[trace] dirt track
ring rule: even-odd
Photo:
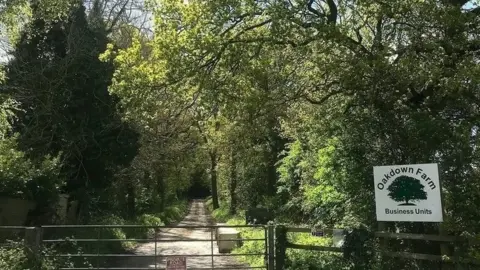
[[[182,242],[157,242],[157,254],[162,256],[169,255],[179,256],[186,255],[209,255],[212,251],[210,241],[203,242],[187,241]],[[168,240],[211,239],[211,229],[205,228],[194,229],[176,228],[171,229],[167,229],[157,235],[157,239]],[[211,224],[211,218],[207,213],[203,200],[196,200],[191,203],[188,214],[183,221],[177,224],[183,226],[203,226]],[[157,258],[156,263],[152,257],[133,257],[120,264],[122,268],[148,268],[155,269],[155,262],[157,269],[166,269],[165,258]],[[214,268],[231,269],[245,269],[246,265],[238,263],[233,257],[225,257],[214,257]],[[187,269],[196,268],[212,269],[212,261],[211,256],[205,256],[201,257],[187,257]],[[140,245],[135,250],[135,254],[142,255],[155,255],[155,242]],[[218,254],[218,247],[214,241],[214,254]]]

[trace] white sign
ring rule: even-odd
[[[381,166],[374,167],[375,196],[376,206],[377,221],[396,221],[419,222],[443,222],[443,217],[441,199],[441,192],[437,164],[415,164],[413,165],[403,165]]]
[[[187,269],[186,258],[187,257],[167,257],[166,262],[166,270],[185,270]]]

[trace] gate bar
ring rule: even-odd
[[[167,229],[178,228],[190,229],[221,228],[262,228],[266,225],[255,224],[250,225],[208,225],[204,226],[198,225],[176,225],[178,226],[172,225],[161,226],[149,225],[43,225],[39,227],[43,228],[47,228],[45,229],[52,228],[59,229],[66,228],[64,229],[71,228],[157,228],[161,229],[163,228]],[[0,226],[0,230],[3,227],[5,228],[6,226]]]
[[[43,256],[46,257],[154,257],[155,255],[127,254],[63,254],[49,255],[47,254]],[[226,257],[249,256],[260,256],[265,254],[263,253],[252,253],[234,254],[226,253],[224,254],[200,254],[196,255],[188,254],[181,255],[183,254],[175,255],[156,255],[158,257],[163,258],[179,256],[186,257]]]
[[[211,232],[211,256],[212,254],[211,261],[211,266],[213,270],[214,268],[214,239],[213,241],[214,237],[214,230],[212,227]]]

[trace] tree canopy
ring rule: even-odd
[[[165,209],[167,203],[184,197],[196,182],[210,189],[214,208],[227,207],[231,215],[258,205],[275,211],[278,222],[299,223],[329,227],[374,229],[376,225],[372,166],[438,163],[445,213],[442,229],[452,234],[480,233],[477,205],[480,200],[479,146],[480,94],[479,88],[480,10],[478,1],[456,0],[342,0],[276,1],[229,0],[201,1],[159,0],[142,2],[119,0],[57,2],[53,0],[23,6],[28,22],[21,30],[5,70],[0,100],[5,101],[0,108],[0,135],[7,140],[20,167],[32,164],[48,164],[45,174],[55,172],[56,176],[53,186],[80,198],[95,209],[113,209],[120,204],[128,216],[154,209]],[[419,180],[399,177],[390,187],[393,200],[408,204],[426,197]],[[390,223],[388,230],[413,232],[438,232],[439,224]],[[7,22],[13,22],[13,13],[4,13]],[[110,195],[117,199],[115,203],[108,202]],[[12,165],[4,165],[18,172]]]

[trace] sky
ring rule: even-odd
[[[0,64],[5,62],[8,61],[7,53],[5,50],[6,46],[3,45],[8,44],[7,39],[3,37],[0,37]],[[467,10],[480,6],[480,0],[471,0],[463,6],[463,9]],[[134,7],[132,3],[130,16],[138,17],[140,22],[144,20],[144,18],[140,18],[143,16],[142,11],[138,9],[134,9]],[[134,3],[136,8],[137,7],[142,6],[144,0],[128,0],[129,2]],[[143,27],[152,28],[152,24],[151,19],[146,21],[148,21],[148,23]],[[87,7],[90,0],[85,0]],[[106,1],[111,3],[114,1],[110,0],[106,0]],[[185,3],[188,3],[189,0],[184,0]],[[0,28],[2,27],[0,24]],[[1,34],[1,29],[0,32]]]

